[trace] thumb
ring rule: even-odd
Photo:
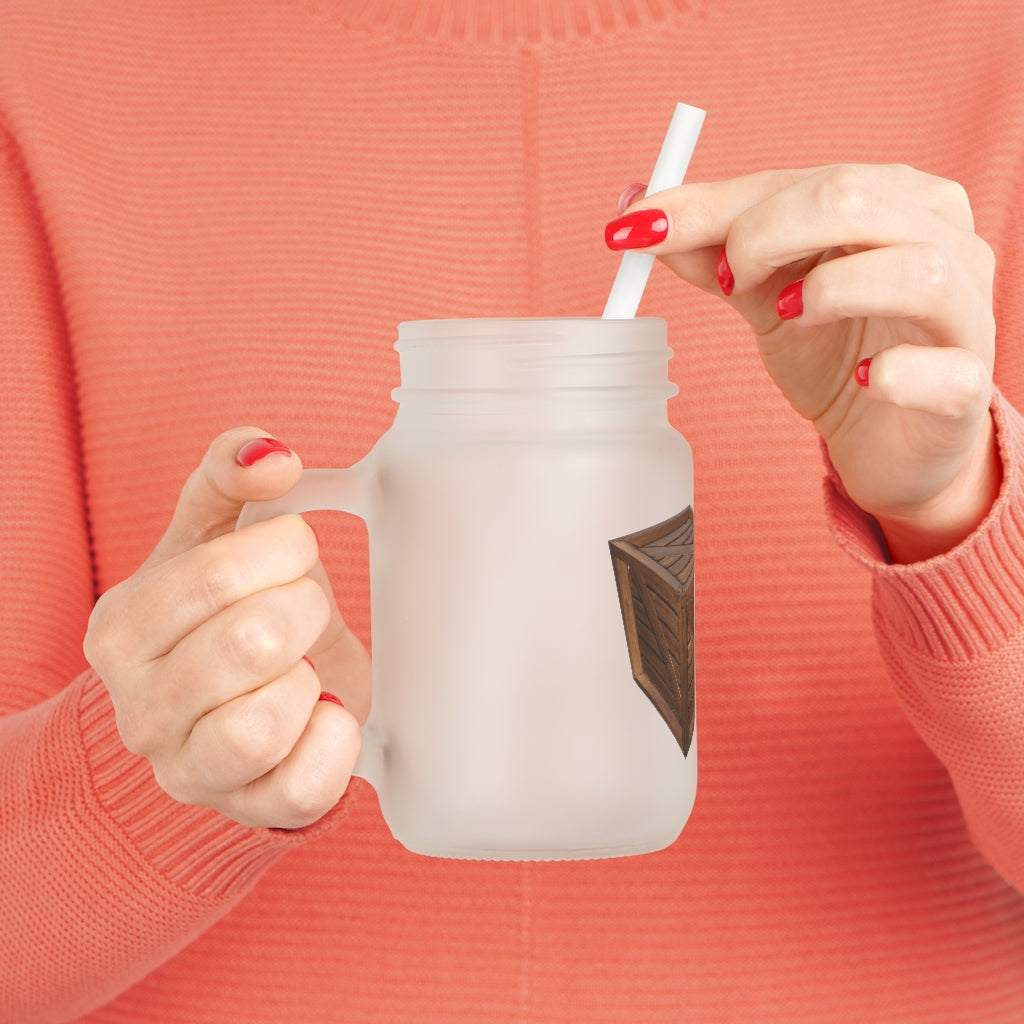
[[[213,441],[203,459],[184,485],[169,527],[145,564],[158,564],[232,530],[244,504],[251,501],[265,501],[283,496],[298,482],[302,469],[301,461],[288,446],[255,427],[240,427],[223,433]]]

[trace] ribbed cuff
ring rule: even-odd
[[[1024,459],[1024,419],[997,391],[991,405],[1004,472],[1000,494],[986,518],[971,535],[949,552],[915,564],[889,565],[884,540],[876,521],[852,502],[830,462],[825,483],[825,505],[832,529],[840,545],[871,572],[874,578],[874,614],[877,628],[926,656],[942,660],[968,660],[983,656],[1020,631],[1024,620],[1024,490],[1020,465]]]
[[[91,671],[80,679],[79,716],[81,735],[94,793],[100,808],[138,852],[168,882],[203,900],[217,902],[234,900],[250,888],[263,872],[291,847],[307,842],[333,828],[346,814],[352,799],[348,794],[319,822],[300,830],[282,830],[245,827],[215,811],[184,805],[172,799],[156,784],[148,761],[127,751],[117,731],[113,709],[105,684]]]

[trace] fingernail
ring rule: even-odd
[[[857,384],[863,387],[867,386],[869,382],[869,370],[872,359],[867,358],[860,361],[855,368],[855,377]]]
[[[252,440],[243,445],[236,455],[235,459],[237,464],[245,468],[249,468],[268,456],[277,453],[291,455],[292,451],[289,447],[276,439],[263,437]]]
[[[308,656],[302,656],[302,660],[306,662],[315,673],[316,670],[314,664]]]
[[[791,320],[800,316],[803,312],[803,300],[802,296],[803,282],[802,279],[788,286],[779,294],[776,305],[778,316],[784,320]]]
[[[716,275],[720,288],[724,295],[729,296],[731,295],[735,286],[734,276],[729,265],[725,248],[723,246],[716,268]]]
[[[326,691],[322,691],[317,700],[330,702],[344,708],[343,702],[335,695]]]
[[[610,222],[605,228],[605,240],[609,248],[616,251],[646,248],[662,242],[668,235],[668,218],[662,210],[646,209],[633,212]]]
[[[623,190],[618,198],[617,207],[618,214],[621,216],[630,205],[642,194],[646,191],[648,185],[641,183],[632,183]]]

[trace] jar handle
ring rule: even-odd
[[[316,511],[341,511],[356,515],[368,522],[375,502],[376,493],[375,478],[365,459],[346,469],[312,469],[304,470],[298,483],[286,494],[280,498],[261,502],[250,502],[244,506],[238,518],[236,529],[283,514]],[[384,737],[373,724],[372,716],[361,729],[362,747],[353,774],[365,779],[380,793],[384,770]]]
[[[305,469],[298,483],[286,494],[279,498],[261,502],[250,502],[244,506],[239,516],[236,529],[283,514],[327,510],[348,512],[366,520],[371,510],[370,474],[366,470],[366,459],[347,469]]]

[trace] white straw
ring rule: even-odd
[[[681,184],[695,147],[705,116],[704,110],[680,102],[676,107],[647,188],[648,196]],[[653,254],[626,250],[623,254],[618,272],[612,286],[602,317],[606,319],[628,319],[635,316],[655,259]]]

